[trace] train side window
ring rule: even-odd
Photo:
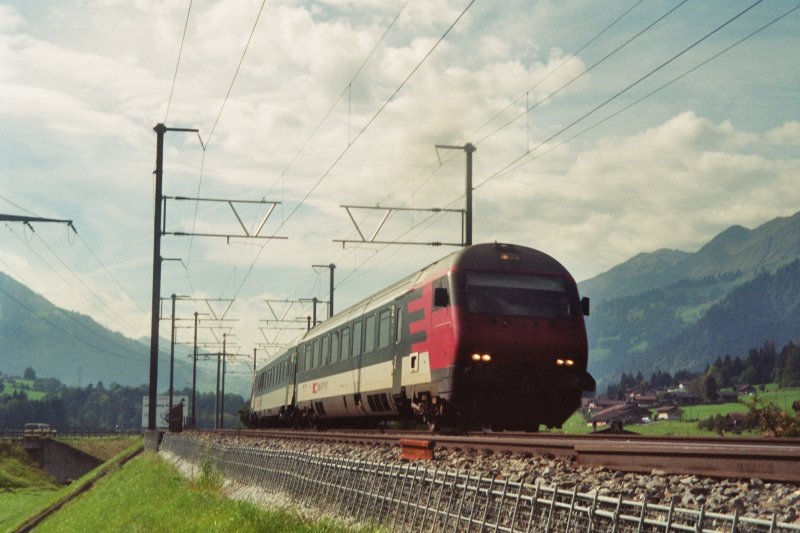
[[[375,347],[375,333],[376,319],[375,314],[371,314],[366,318],[365,323],[365,342],[364,353],[367,354],[371,353]]]
[[[448,289],[448,284],[447,275],[433,281],[433,303],[434,307],[447,307],[450,303],[450,299]]]
[[[395,343],[398,344],[401,342],[402,336],[402,311],[403,309],[400,305],[395,308],[396,321],[395,319]]]
[[[314,367],[317,368],[321,367],[323,362],[322,360],[321,347],[321,339],[316,339],[313,344],[313,349]]]
[[[322,357],[323,365],[328,365],[331,363],[330,354],[330,335],[325,335],[322,339]]]
[[[378,349],[387,347],[390,343],[390,336],[391,328],[390,324],[391,314],[391,309],[386,309],[379,312],[378,329]]]
[[[362,351],[362,343],[363,341],[362,336],[363,326],[363,322],[359,321],[353,324],[352,343],[352,353],[353,357],[357,357],[361,355]]]
[[[349,358],[350,354],[350,327],[348,326],[341,331],[341,357],[343,360]]]
[[[312,347],[310,343],[305,346],[305,354],[306,370],[310,370],[313,369],[313,360]]]
[[[340,335],[338,331],[334,331],[331,335],[331,357],[330,359],[332,363],[338,361],[339,357],[340,339]]]

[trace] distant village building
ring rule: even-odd
[[[625,404],[613,406],[600,411],[591,418],[590,422],[593,428],[609,426],[615,423],[619,425],[639,424],[642,423],[642,419],[650,416],[650,411],[635,404]]]
[[[637,393],[629,396],[629,403],[634,403],[639,406],[645,408],[651,408],[655,407],[659,405],[658,399],[656,395],[651,393],[647,394],[642,393],[642,394]]]
[[[701,403],[701,398],[688,392],[688,391],[683,388],[676,389],[671,389],[665,394],[665,398],[668,398],[670,402],[681,406],[692,405],[696,405]]]
[[[735,388],[738,395],[752,395],[756,393],[756,390],[754,386],[746,384],[738,385]]]
[[[656,419],[659,420],[680,420],[682,416],[683,412],[677,405],[669,405],[657,408]]]
[[[582,398],[583,409],[586,414],[591,415],[598,413],[606,409],[626,404],[626,402],[619,400],[614,400],[604,397],[596,397],[592,398]]]

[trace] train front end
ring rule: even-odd
[[[588,299],[580,300],[574,279],[563,266],[547,254],[520,246],[495,244],[476,246],[466,250],[449,275],[457,355],[453,369],[451,403],[461,418],[471,424],[499,429],[536,431],[541,423],[548,427],[558,427],[578,409],[583,391],[595,390],[595,381],[587,371],[588,348],[584,317],[588,312]]]

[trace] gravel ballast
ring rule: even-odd
[[[673,501],[675,506],[687,509],[699,509],[704,505],[707,512],[771,519],[775,512],[778,522],[800,525],[800,485],[765,482],[759,479],[716,479],[696,476],[670,475],[657,471],[647,474],[624,473],[603,468],[579,466],[558,458],[515,454],[437,449],[432,460],[427,462],[431,467],[497,478],[534,485],[539,483],[545,486],[558,485],[559,489],[575,490],[581,493],[640,501],[646,496],[648,502],[668,505]],[[399,446],[369,445],[336,442],[322,443],[299,439],[269,439],[236,435],[214,435],[198,433],[192,437],[214,441],[219,444],[298,452],[333,458],[388,463],[402,463]],[[291,503],[277,499],[275,495],[260,489],[229,484],[229,491],[238,491],[239,496],[265,506],[286,506]],[[319,518],[319,512],[313,509],[298,509],[309,518]],[[191,465],[184,465],[185,472],[191,474]]]

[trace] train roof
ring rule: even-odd
[[[306,333],[298,344],[321,333],[337,328],[353,318],[380,307],[424,283],[439,277],[449,272],[463,269],[478,270],[492,270],[497,268],[499,263],[504,262],[504,271],[515,271],[529,273],[545,273],[570,276],[569,272],[556,260],[543,252],[523,246],[499,243],[485,243],[462,248],[430,264],[421,270],[406,277],[343,310]]]

